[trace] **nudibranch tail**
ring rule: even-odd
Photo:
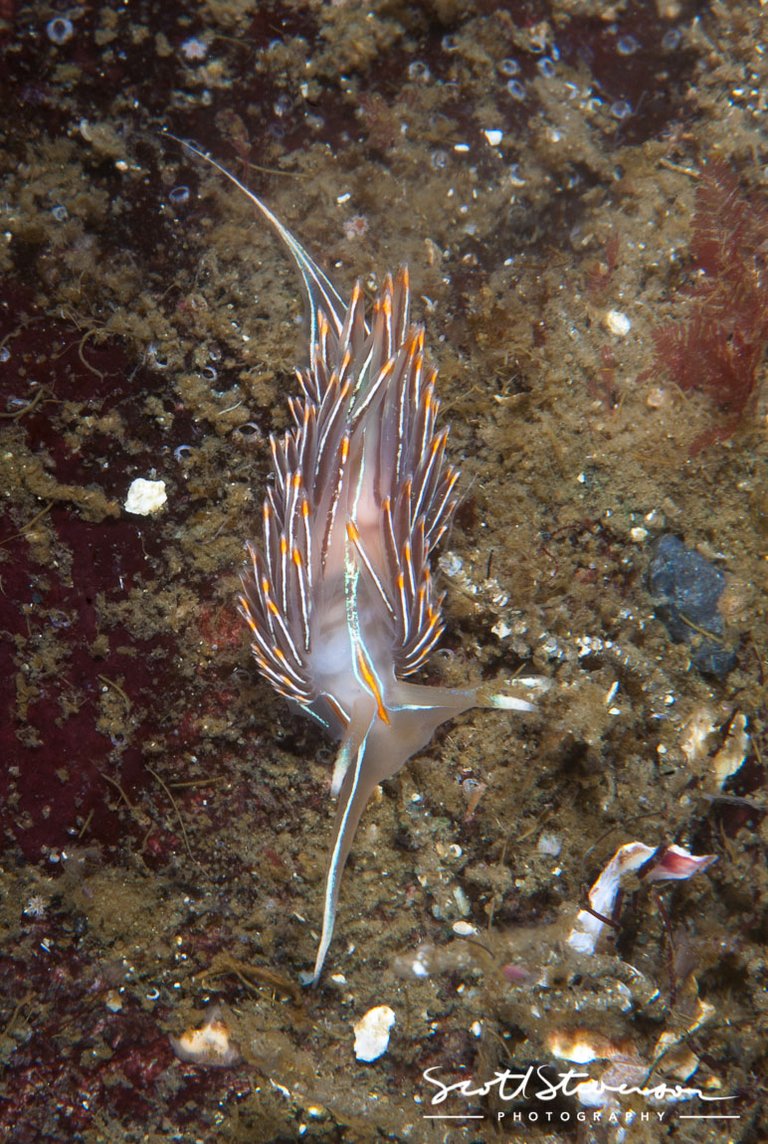
[[[360,817],[376,784],[393,775],[429,741],[439,725],[476,705],[532,711],[525,700],[493,694],[486,688],[459,690],[415,685],[406,679],[422,667],[443,631],[442,598],[435,594],[429,558],[455,513],[457,472],[445,459],[448,430],[438,428],[437,373],[426,360],[423,328],[410,322],[410,283],[407,268],[385,278],[367,321],[362,286],[355,284],[348,304],[298,241],[260,199],[224,167],[187,143],[188,150],[210,163],[246,195],[277,232],[297,264],[309,304],[309,365],[298,373],[299,395],[288,402],[295,425],[280,438],[271,438],[274,481],[263,504],[263,543],[248,546],[250,565],[244,574],[240,608],[252,634],[252,650],[260,671],[273,687],[341,741],[331,788],[339,800],[325,884],[322,931],[311,983],[318,982],[332,938],[342,873]]]
[[[307,983],[314,986],[319,980],[333,935],[342,874],[361,815],[376,786],[399,771],[410,758],[427,744],[441,724],[476,706],[488,706],[532,712],[533,705],[516,697],[486,693],[483,688],[468,690],[423,686],[392,680],[386,724],[376,715],[363,727],[352,722],[342,743],[335,768],[334,785],[340,785],[331,852],[324,885],[322,930],[313,972]]]

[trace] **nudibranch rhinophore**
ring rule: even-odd
[[[309,309],[309,365],[297,372],[300,394],[289,402],[294,425],[281,439],[271,438],[274,478],[263,506],[263,543],[249,546],[240,607],[251,633],[253,655],[264,678],[341,742],[331,783],[338,805],[324,891],[322,930],[310,984],[318,982],[332,937],[342,872],[361,815],[375,786],[395,773],[430,741],[438,725],[475,706],[532,711],[528,701],[481,688],[466,690],[418,685],[407,680],[424,665],[442,632],[441,597],[436,597],[428,561],[455,512],[457,471],[444,460],[448,430],[437,428],[436,370],[425,360],[423,327],[411,324],[408,269],[386,277],[368,321],[359,281],[346,303],[322,270],[269,208],[228,170],[187,143],[190,150],[213,165],[250,199],[288,247],[301,275]]]

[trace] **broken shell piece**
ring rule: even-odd
[[[711,709],[706,706],[700,706],[694,712],[684,728],[684,735],[680,742],[680,747],[689,766],[695,765],[708,755],[710,747],[710,739],[717,727],[717,723]]]
[[[750,738],[747,732],[747,719],[743,712],[737,712],[733,717],[729,726],[722,746],[715,754],[712,760],[712,765],[718,787],[722,788],[727,779],[738,771],[745,761],[749,748]]]
[[[658,1039],[653,1054],[654,1060],[667,1062],[670,1058],[670,1054],[677,1046],[684,1046],[686,1039],[699,1030],[702,1026],[713,1018],[716,1012],[715,1007],[709,1002],[700,998],[696,998],[696,1011],[690,1024],[683,1030],[663,1032]]]
[[[630,1059],[633,1055],[631,1048],[628,1044],[623,1044],[603,1034],[587,1029],[572,1029],[553,1032],[548,1038],[548,1048],[556,1058],[584,1065],[597,1059],[608,1060],[620,1057]]]
[[[599,1079],[590,1079],[576,1086],[577,1099],[582,1106],[595,1109],[600,1108],[618,1110],[620,1106],[614,1094],[624,1086],[628,1089],[643,1085],[648,1078],[648,1066],[638,1059],[617,1057],[613,1060]],[[613,1139],[624,1139],[624,1136],[617,1136]]]
[[[698,872],[706,870],[716,859],[715,855],[695,856],[677,845],[653,848],[636,841],[619,848],[593,885],[588,896],[592,913],[586,910],[579,911],[575,924],[567,939],[569,946],[580,953],[593,954],[598,937],[606,925],[597,915],[611,919],[623,875],[646,868],[642,875],[643,881],[680,880],[689,878]]]
[[[130,485],[124,505],[126,512],[139,515],[150,515],[160,510],[167,503],[166,484],[161,480],[147,480],[143,478],[136,478]]]
[[[648,858],[648,868],[642,875],[643,881],[652,882],[667,880],[686,880],[698,872],[703,872],[718,859],[716,855],[695,856],[677,845],[657,848]]]
[[[629,332],[631,328],[631,321],[627,315],[620,311],[613,309],[606,312],[604,316],[604,323],[607,329],[613,334],[618,337],[625,337]]]
[[[598,1080],[590,1079],[576,1086],[575,1092],[578,1100],[584,1107],[601,1108],[618,1108],[618,1103],[611,1089],[619,1090],[622,1085],[634,1086],[643,1084],[648,1075],[648,1066],[639,1059],[630,1043],[615,1040],[592,1029],[557,1030],[548,1037],[548,1046],[553,1055],[557,1058],[578,1064],[587,1064],[597,1060],[604,1060],[610,1062],[607,1069]]]
[[[683,1082],[688,1081],[698,1069],[699,1059],[687,1045],[679,1044],[669,1050],[665,1055],[661,1066],[666,1077]]]
[[[365,1062],[374,1062],[388,1050],[390,1031],[396,1020],[394,1011],[388,1005],[379,1005],[369,1010],[353,1027],[355,1035],[354,1051],[357,1060]]]
[[[203,1067],[223,1068],[232,1066],[240,1060],[240,1054],[236,1045],[230,1038],[229,1028],[223,1019],[219,1007],[214,1007],[201,1028],[189,1028],[179,1038],[169,1037],[174,1052],[179,1059]]]

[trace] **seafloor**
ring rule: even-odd
[[[2,866],[0,870],[0,1135],[5,1142],[546,1141],[764,1141],[767,1013],[765,549],[768,509],[764,351],[768,340],[768,28],[761,3],[683,0],[370,3],[132,2],[78,6],[1,3],[0,398],[3,515],[0,532]],[[438,561],[448,629],[425,677],[457,686],[538,674],[552,682],[532,717],[478,711],[448,726],[368,807],[346,874],[337,933],[323,982],[309,992],[296,983],[314,957],[331,820],[331,744],[259,679],[235,605],[244,540],[258,535],[269,464],[268,434],[283,430],[306,335],[296,271],[244,197],[161,132],[166,128],[212,152],[265,197],[346,293],[357,276],[373,292],[387,270],[409,264],[464,498]],[[535,1067],[551,1078],[571,1068],[693,1088],[728,1103],[625,1094],[596,1118],[578,1096],[454,1095],[437,1107],[424,1070],[479,1087],[498,1070]],[[589,887],[621,844],[637,841],[718,857],[707,870],[677,883],[627,877],[595,954],[576,956],[565,940]],[[663,534],[676,536],[721,580],[709,621],[680,605],[677,625],[650,590],[649,572]],[[209,1020],[214,1004],[238,1059],[224,1068],[179,1058],[169,1038]],[[355,1059],[352,1024],[381,1003],[395,1012],[388,1050],[374,1064]],[[134,478],[165,481],[168,503],[150,517],[123,509]]]

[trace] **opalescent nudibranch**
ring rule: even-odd
[[[425,662],[442,633],[441,598],[435,595],[429,557],[448,526],[456,506],[457,472],[445,459],[448,430],[437,428],[436,370],[425,360],[423,328],[410,322],[410,293],[408,269],[386,277],[367,320],[362,288],[357,282],[347,303],[298,241],[260,199],[221,165],[187,144],[245,193],[286,244],[301,274],[309,311],[309,365],[297,372],[300,394],[289,402],[294,425],[281,439],[271,438],[274,478],[263,506],[263,538],[259,545],[251,544],[239,607],[251,631],[253,655],[264,678],[341,742],[331,785],[338,804],[324,891],[322,930],[311,983],[318,982],[332,937],[342,872],[361,815],[376,784],[391,776],[428,743],[439,725],[476,705],[531,711],[528,701],[479,689],[466,690],[419,685],[408,680]]]

